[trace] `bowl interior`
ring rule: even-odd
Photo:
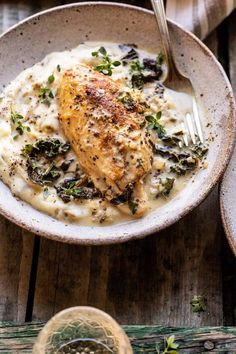
[[[29,205],[13,197],[9,189],[0,181],[0,212],[14,222],[36,233],[62,241],[84,244],[104,244],[120,242],[133,238],[138,238],[159,230],[175,222],[194,207],[199,204],[219,179],[225,168],[231,152],[235,133],[234,102],[232,91],[229,83],[224,73],[214,57],[204,45],[192,35],[183,30],[174,23],[170,23],[170,29],[175,57],[178,65],[192,80],[200,107],[201,114],[206,116],[209,126],[203,128],[207,135],[211,134],[214,138],[210,145],[208,157],[208,168],[199,171],[193,183],[189,183],[185,189],[164,206],[141,219],[116,225],[99,227],[89,227],[67,224],[56,220],[34,209]],[[125,5],[106,3],[80,3],[56,8],[39,14],[30,18],[16,26],[0,37],[0,85],[1,89],[19,74],[23,70],[41,60],[48,54],[54,51],[61,51],[72,48],[85,41],[109,41],[123,43],[135,43],[141,48],[157,52],[161,47],[160,36],[153,14],[149,11]]]

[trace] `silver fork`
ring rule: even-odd
[[[192,111],[187,113],[185,117],[185,121],[182,125],[183,133],[183,141],[186,146],[189,146],[189,141],[196,145],[198,138],[201,143],[205,142],[204,141],[203,134],[199,115],[194,91],[191,81],[180,73],[175,64],[172,51],[170,38],[167,23],[163,1],[164,0],[151,0],[152,5],[159,29],[160,31],[162,44],[167,65],[167,74],[163,82],[167,88],[173,89],[178,92],[182,92],[190,94],[192,97]]]

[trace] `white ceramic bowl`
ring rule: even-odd
[[[236,212],[236,191],[235,187],[236,175],[236,149],[235,147],[233,155],[230,162],[223,179],[220,190],[220,200],[221,214],[225,232],[230,246],[235,256],[236,256],[236,220],[235,216]]]
[[[235,135],[235,104],[231,87],[223,70],[213,55],[198,39],[170,21],[170,30],[175,57],[178,65],[192,80],[202,111],[206,112],[211,123],[211,131],[214,137],[209,149],[208,158],[209,165],[207,169],[199,171],[194,183],[189,184],[184,190],[162,207],[140,219],[117,225],[97,227],[81,227],[77,225],[66,224],[36,210],[29,205],[15,198],[4,184],[0,182],[0,212],[7,218],[21,226],[33,232],[59,241],[89,245],[96,244],[105,244],[122,242],[131,239],[136,239],[160,230],[174,223],[195,207],[203,200],[220,178],[228,162],[231,152]],[[110,3],[93,2],[73,4],[59,7],[39,13],[23,21],[12,28],[0,37],[0,88],[6,85],[24,69],[43,59],[48,53],[74,47],[85,40],[112,41],[122,43],[136,43],[139,47],[148,48],[156,51],[160,49],[160,37],[153,13],[143,9],[126,5]]]

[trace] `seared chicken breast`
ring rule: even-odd
[[[58,95],[60,110],[60,121],[65,134],[72,146],[78,158],[81,167],[91,178],[96,188],[100,190],[106,199],[120,208],[126,213],[130,213],[140,216],[145,212],[147,199],[143,187],[143,180],[151,168],[152,158],[152,149],[149,134],[146,128],[145,112],[146,104],[139,93],[126,89],[121,84],[85,65],[78,65],[74,69],[66,71],[62,78]]]

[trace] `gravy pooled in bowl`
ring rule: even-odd
[[[165,69],[163,54],[152,54],[133,45],[87,42],[70,51],[50,53],[40,62],[24,71],[6,87],[1,96],[0,109],[1,113],[0,128],[0,177],[10,188],[14,195],[29,203],[34,207],[58,219],[83,225],[98,225],[118,223],[140,217],[166,203],[189,183],[197,169],[207,166],[204,158],[208,148],[200,143],[186,147],[183,142],[185,114],[192,111],[192,96],[166,89],[160,81]]]

